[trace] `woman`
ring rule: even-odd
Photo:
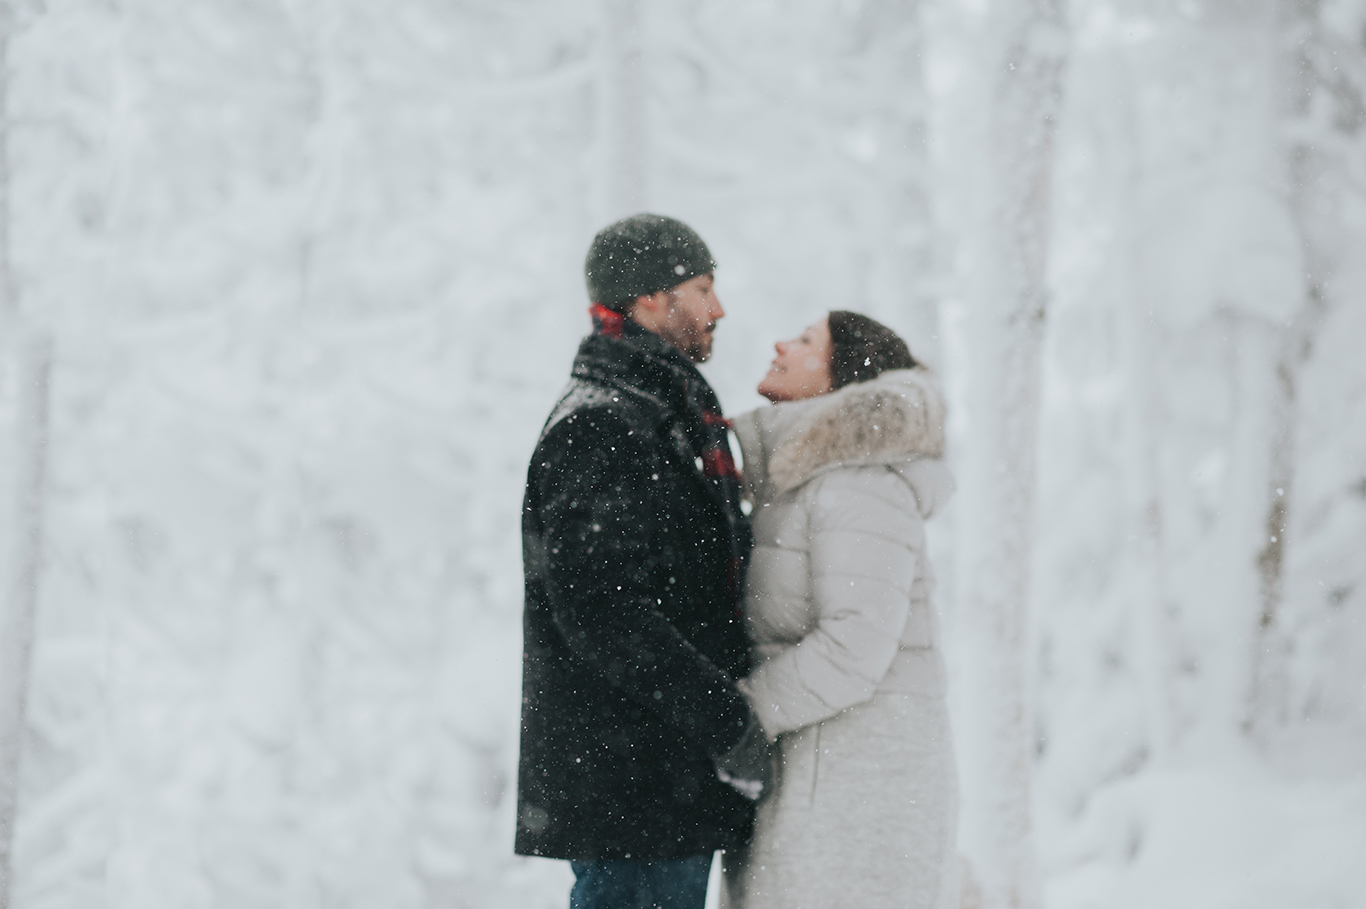
[[[759,804],[754,838],[747,854],[726,856],[728,903],[740,909],[807,909],[951,906],[957,899],[954,875],[957,790],[936,621],[930,598],[933,582],[923,524],[953,492],[953,480],[942,460],[944,405],[930,378],[895,332],[864,316],[837,310],[806,329],[799,338],[776,344],[777,357],[757,390],[775,404],[735,419],[754,509],[755,548],[748,577],[744,622],[754,644],[755,670],[739,683],[770,739],[776,739],[781,762],[778,789]]]

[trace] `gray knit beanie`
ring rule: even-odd
[[[714,270],[716,266],[709,249],[697,233],[680,221],[665,216],[641,213],[611,224],[596,235],[584,263],[589,300],[619,312],[639,296],[670,289],[692,278]]]

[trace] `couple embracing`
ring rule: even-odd
[[[570,861],[575,876],[570,909],[703,909],[713,852],[724,851],[724,904],[736,909],[941,908],[952,904],[957,790],[924,527],[954,488],[942,459],[944,406],[933,380],[894,331],[856,312],[833,311],[783,343],[757,390],[773,404],[727,421],[711,388],[695,366],[710,357],[714,327],[724,313],[713,287],[714,260],[702,239],[681,221],[639,214],[600,231],[585,262],[594,332],[581,343],[568,389],[551,414],[530,461],[523,515],[525,599],[522,721],[516,852]],[[743,455],[743,478],[729,445],[732,428]]]

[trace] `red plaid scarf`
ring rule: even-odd
[[[751,538],[748,521],[740,507],[742,477],[733,458],[729,436],[733,424],[722,415],[718,399],[708,383],[690,363],[680,371],[686,376],[692,413],[693,425],[689,434],[701,458],[703,475],[711,481],[725,501],[728,522],[730,526],[733,556],[729,561],[727,575],[736,617],[740,614],[741,581],[748,558]],[[616,339],[624,339],[647,330],[630,321],[627,316],[594,302],[589,308],[595,333]]]

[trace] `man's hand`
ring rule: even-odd
[[[714,758],[718,778],[732,787],[749,800],[758,801],[772,785],[773,773],[772,749],[757,718],[751,714],[746,730],[739,741],[731,749]]]

